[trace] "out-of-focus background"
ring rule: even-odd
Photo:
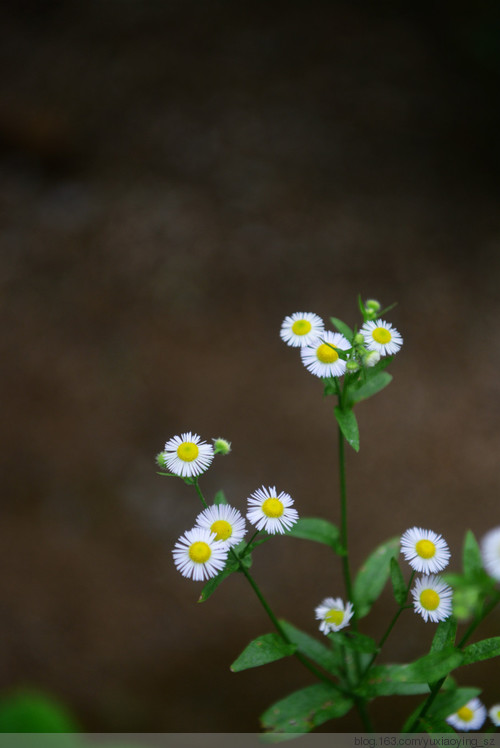
[[[234,574],[206,604],[196,604],[201,586],[177,574],[170,550],[201,509],[193,490],[180,481],[157,477],[154,457],[169,437],[185,431],[232,440],[233,453],[216,461],[201,482],[208,498],[223,487],[229,501],[244,511],[247,495],[264,483],[291,493],[302,516],[322,515],[337,522],[336,432],[330,400],[323,400],[321,384],[278,337],[282,318],[295,311],[310,311],[358,324],[356,294],[398,304],[389,316],[406,340],[391,369],[395,381],[381,395],[360,406],[361,452],[348,454],[351,544],[355,568],[375,545],[417,524],[445,534],[456,570],[466,527],[480,535],[499,523],[500,296],[499,133],[500,16],[497,3],[399,2],[278,1],[273,3],[187,0],[103,2],[9,0],[0,9],[0,248],[2,323],[0,380],[3,397],[1,460],[3,471],[0,534],[0,696],[30,686],[63,702],[84,731],[241,732],[258,730],[258,715],[274,701],[311,681],[294,659],[234,675],[228,667],[250,639],[272,629],[243,577]],[[256,552],[254,572],[279,615],[318,635],[313,609],[325,597],[343,595],[340,565],[325,549],[299,540],[275,539]],[[435,628],[408,612],[387,644],[387,660],[404,661],[425,652]],[[486,704],[500,700],[495,661],[460,672],[460,685],[482,685]],[[395,731],[416,700],[385,699],[371,713],[379,730]],[[380,637],[394,609],[388,591],[365,622],[365,632]],[[340,732],[359,729],[355,714],[337,723]],[[498,613],[481,629],[483,635],[498,633]]]

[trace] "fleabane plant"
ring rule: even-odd
[[[175,566],[185,578],[203,583],[198,602],[207,602],[227,576],[238,571],[245,577],[273,628],[249,643],[231,665],[233,672],[263,666],[286,657],[294,657],[317,681],[280,699],[261,715],[261,724],[269,739],[281,740],[311,731],[317,726],[356,710],[363,730],[374,732],[372,701],[388,696],[421,695],[421,702],[402,725],[394,725],[391,731],[439,733],[482,729],[488,718],[490,732],[500,727],[500,704],[486,705],[479,699],[481,689],[468,685],[469,671],[465,672],[460,686],[454,674],[460,667],[500,655],[500,636],[469,642],[485,617],[500,603],[500,527],[491,528],[478,543],[471,531],[466,532],[459,572],[447,569],[453,555],[444,536],[435,528],[410,525],[367,554],[367,558],[356,574],[352,576],[349,546],[345,456],[346,445],[360,451],[360,433],[355,409],[359,403],[381,392],[393,380],[387,369],[403,347],[403,337],[386,316],[393,306],[382,309],[378,300],[357,298],[362,320],[356,329],[335,317],[330,317],[331,331],[315,312],[293,312],[282,321],[280,339],[296,351],[297,362],[321,382],[323,395],[335,397],[333,412],[338,433],[338,525],[323,517],[307,517],[306,500],[293,498],[283,487],[261,485],[236,507],[228,503],[222,490],[209,503],[199,484],[216,457],[230,455],[232,443],[221,437],[206,440],[192,431],[170,437],[156,459],[160,475],[179,478],[192,487],[203,509],[193,514],[193,525],[176,541],[172,553]],[[250,572],[253,552],[265,553],[264,542],[284,542],[284,537],[295,543],[299,539],[327,546],[342,571],[343,589],[318,589],[318,606],[310,611],[311,627],[316,627],[316,637],[278,616]],[[396,625],[401,626],[408,615],[418,615],[421,625],[435,628],[431,646],[411,662],[384,663],[384,645]],[[394,599],[393,609],[388,611],[385,631],[378,642],[363,632],[361,623],[390,581]]]

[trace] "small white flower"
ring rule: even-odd
[[[379,318],[378,320],[365,322],[360,331],[363,335],[366,347],[370,350],[376,350],[382,356],[395,354],[401,347],[403,343],[403,339],[399,332],[391,324],[386,322]]]
[[[214,456],[214,451],[212,445],[202,441],[198,435],[190,432],[171,438],[165,445],[165,449],[164,454],[167,467],[172,473],[182,477],[190,477],[199,475],[209,468]]]
[[[216,541],[214,533],[202,528],[195,527],[180,537],[173,550],[174,563],[183,576],[191,578],[197,582],[214,576],[223,569],[227,559],[228,551],[220,541]]]
[[[500,704],[496,704],[490,708],[488,712],[490,719],[495,726],[500,726]]]
[[[284,342],[293,347],[302,347],[308,345],[320,335],[324,330],[324,324],[321,318],[317,315],[313,313],[304,313],[298,312],[286,317],[283,322],[281,327],[280,336]]]
[[[264,530],[270,534],[280,533],[282,534],[291,528],[298,521],[298,512],[292,506],[294,502],[290,495],[284,492],[278,494],[275,487],[265,488],[263,485],[262,488],[256,490],[248,499],[248,507],[247,518],[250,523],[256,526],[259,531]]]
[[[422,616],[425,621],[438,622],[444,620],[450,616],[452,612],[452,597],[453,593],[452,588],[445,583],[439,576],[431,575],[425,575],[416,581],[415,585],[412,589],[412,593],[414,600],[414,610]]]
[[[245,520],[239,511],[227,504],[221,504],[208,507],[199,514],[196,520],[196,526],[206,529],[215,535],[215,539],[223,544],[223,547],[228,548],[235,546],[242,540],[246,532],[245,525]]]
[[[334,333],[330,331],[326,331],[310,345],[301,349],[301,357],[304,364],[311,373],[319,377],[326,378],[333,376],[338,377],[344,375],[346,368],[346,361],[340,358],[336,349],[347,350],[351,348],[351,345],[345,337],[339,333]]]
[[[337,598],[327,597],[315,610],[316,619],[321,621],[319,629],[326,635],[333,631],[336,632],[349,625],[349,622],[353,615],[353,607],[350,601],[345,605],[341,598]]]
[[[500,526],[486,533],[481,542],[481,553],[484,567],[488,574],[493,578],[500,581]]]
[[[457,730],[462,731],[479,730],[482,726],[486,718],[486,708],[478,698],[474,698],[454,713],[446,718],[446,722]]]
[[[405,558],[413,569],[418,572],[433,573],[437,572],[445,568],[449,562],[450,554],[447,543],[442,537],[431,530],[426,530],[414,527],[405,532],[401,538],[401,551]]]

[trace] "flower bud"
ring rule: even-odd
[[[218,454],[225,455],[229,454],[231,451],[231,443],[223,438],[213,439],[214,447],[214,454]]]
[[[353,341],[355,345],[362,345],[364,342],[364,336],[360,333],[359,332],[354,336],[354,340]]]
[[[166,457],[166,453],[164,452],[160,452],[160,453],[156,455],[155,460],[157,464],[162,470],[166,470],[167,468]]]
[[[375,366],[380,360],[380,353],[374,350],[368,352],[363,358],[363,364],[368,368]]]
[[[369,320],[375,320],[379,313],[381,308],[381,303],[374,299],[369,299],[365,301],[366,319]]]
[[[354,373],[358,371],[360,367],[358,362],[355,360],[350,360],[346,362],[346,371],[349,373]]]

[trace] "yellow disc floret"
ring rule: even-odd
[[[392,338],[391,332],[384,327],[378,327],[373,330],[372,335],[373,339],[380,344],[386,344],[390,342]]]
[[[416,544],[415,549],[420,557],[425,559],[429,559],[433,557],[436,552],[436,548],[435,544],[431,541],[427,539],[420,539]]]
[[[330,345],[323,343],[318,347],[316,351],[316,355],[319,361],[326,364],[333,363],[337,361],[339,356],[335,348]]]
[[[197,541],[190,546],[189,551],[189,556],[192,561],[196,563],[206,563],[209,559],[212,554],[210,546],[206,543],[202,541]]]
[[[223,540],[224,541],[228,539],[232,534],[232,527],[230,523],[225,520],[219,519],[212,524],[210,528],[211,532],[215,533],[217,541]]]
[[[465,722],[468,722],[472,720],[474,716],[474,711],[467,706],[462,706],[457,712],[457,716],[462,720]]]
[[[427,610],[435,610],[439,607],[440,599],[439,595],[434,589],[426,589],[421,592],[420,597],[420,602],[423,608]]]
[[[344,611],[336,609],[330,609],[325,616],[325,622],[333,624],[337,626],[341,624],[344,618]]]
[[[277,498],[272,498],[272,497],[265,500],[262,505],[262,510],[265,515],[271,518],[276,518],[281,516],[284,511],[284,507],[281,501]]]
[[[304,335],[308,334],[311,330],[312,326],[309,321],[304,319],[300,319],[295,321],[292,326],[292,330],[295,335]]]
[[[187,462],[191,462],[197,458],[199,453],[198,447],[195,443],[191,442],[182,442],[177,449],[177,455],[182,461]]]

